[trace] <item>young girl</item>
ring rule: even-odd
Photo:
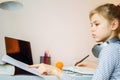
[[[120,31],[120,7],[113,4],[108,3],[100,6],[95,9],[96,10],[91,11],[89,16],[91,24],[91,30],[92,36],[95,40],[96,42],[101,43],[102,41],[102,44],[107,43],[107,45],[103,47],[102,48],[98,55],[99,59],[98,65],[96,71],[96,72],[93,77],[92,80],[120,80],[120,41],[117,41],[111,42],[112,40],[117,39]],[[44,64],[38,64],[29,66],[31,68],[36,68],[40,74],[45,74],[45,73],[53,75],[55,75],[61,79],[59,80],[75,80],[75,78],[73,78],[67,75],[61,70],[53,66]]]

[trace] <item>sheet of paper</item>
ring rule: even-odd
[[[66,66],[68,67],[64,67],[63,70],[65,71],[69,71],[78,73],[88,75],[93,75],[95,73],[95,69],[91,68],[83,67],[71,66]]]

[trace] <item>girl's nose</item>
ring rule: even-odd
[[[91,32],[95,32],[96,30],[97,29],[93,26],[92,28],[91,26]]]

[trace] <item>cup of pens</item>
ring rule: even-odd
[[[51,64],[51,58],[48,51],[45,51],[44,56],[40,56],[40,63],[49,64]]]

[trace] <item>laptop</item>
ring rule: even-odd
[[[38,73],[35,69],[36,68],[28,68],[28,65],[32,65],[33,64],[32,55],[31,46],[29,41],[22,40],[14,38],[8,37],[3,38],[5,39],[5,42],[6,54],[3,55],[2,60],[3,61],[10,64],[15,66],[17,69],[15,70],[18,70],[18,73],[23,74],[19,72],[21,72],[20,70],[20,69],[23,70],[22,72],[26,71],[29,73],[42,77],[44,77]]]

